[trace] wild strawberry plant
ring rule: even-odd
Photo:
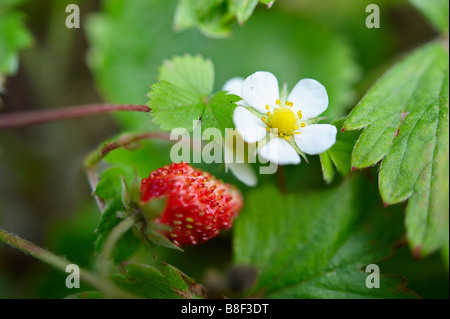
[[[394,36],[390,26],[371,31],[363,25],[365,4],[353,0],[344,5],[342,17],[312,1],[296,7],[295,1],[235,0],[192,1],[112,0],[102,2],[101,10],[84,18],[82,30],[88,39],[87,63],[105,103],[43,111],[0,112],[0,129],[5,129],[113,111],[118,128],[115,134],[77,163],[85,169],[92,193],[83,192],[89,203],[76,215],[81,221],[59,231],[70,234],[86,229],[85,246],[67,244],[60,250],[67,259],[13,234],[6,223],[0,227],[0,242],[22,251],[64,272],[68,264],[80,264],[81,290],[60,289],[60,297],[85,298],[211,298],[234,297],[273,298],[415,298],[419,295],[406,283],[407,268],[392,274],[383,270],[387,259],[405,245],[408,258],[441,258],[448,272],[449,104],[448,2],[412,0],[402,5],[422,19],[423,27],[433,32],[427,40],[389,56],[386,42]],[[26,1],[0,1],[0,91],[8,105],[7,79],[18,71],[20,50],[30,47],[33,37],[25,25]],[[366,265],[380,265],[381,275],[378,288],[368,287]],[[396,10],[398,4],[380,1],[381,8]],[[417,260],[407,265],[426,273]],[[0,296],[10,297],[1,287],[4,280],[0,270]],[[4,209],[0,203],[0,217],[10,213]]]

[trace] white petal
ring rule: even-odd
[[[305,127],[300,130],[301,134],[295,135],[295,141],[298,146],[304,153],[312,155],[316,155],[326,151],[335,144],[336,140],[337,130],[335,126],[328,124],[313,124]]]
[[[235,110],[233,116],[233,120],[237,130],[241,135],[244,140],[248,143],[252,143],[256,142],[260,140],[265,136],[266,132],[266,126],[263,122],[244,107],[238,106]]]
[[[293,107],[295,112],[301,111],[303,116],[302,120],[304,120],[316,117],[323,113],[327,109],[329,101],[327,93],[325,87],[321,84],[315,80],[311,79],[303,79],[297,83],[288,97],[288,101],[293,102],[294,106]]]
[[[255,173],[251,166],[247,163],[228,163],[230,164],[226,164],[228,169],[230,169],[230,170],[236,178],[248,186],[256,186],[257,182],[257,178]]]
[[[259,151],[259,155],[265,159],[278,164],[282,165],[295,164],[299,164],[301,160],[300,157],[291,145],[285,140],[281,138],[274,138],[269,141],[269,143],[262,147]]]
[[[260,112],[265,113],[267,112],[266,105],[273,107],[277,99],[279,99],[279,90],[277,78],[273,74],[269,72],[257,72],[246,78],[242,85],[241,92],[241,96],[247,104],[254,108]]]
[[[222,89],[223,91],[227,91],[228,93],[233,94],[239,96],[241,95],[241,88],[244,81],[244,78],[239,77],[235,77],[227,81],[224,85]]]

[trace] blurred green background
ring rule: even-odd
[[[438,35],[421,15],[405,0],[376,1],[381,10],[381,29],[367,29],[365,8],[371,0],[278,0],[270,10],[260,5],[244,27],[234,23],[231,37],[224,39],[210,39],[194,28],[177,34],[172,28],[177,0],[79,0],[53,0],[9,1],[18,3],[14,10],[22,12],[26,24],[33,36],[33,46],[21,51],[19,71],[6,80],[0,103],[1,112],[47,109],[96,102],[129,103],[145,103],[150,84],[157,82],[158,67],[164,59],[187,52],[211,58],[215,66],[215,90],[219,91],[227,79],[236,76],[244,77],[258,70],[270,71],[291,87],[301,78],[311,77],[326,85],[330,98],[330,105],[327,115],[330,121],[347,114],[373,82],[394,62],[405,53]],[[149,119],[139,114],[121,114],[112,116],[104,115],[0,132],[0,224],[2,228],[28,239],[87,268],[93,268],[94,233],[99,217],[82,165],[84,157],[106,139],[125,131],[149,130]],[[0,298],[62,298],[74,292],[64,287],[65,275],[9,247],[2,246],[0,250]],[[406,247],[396,251],[392,258],[380,264],[381,272],[400,274],[406,277],[411,288],[424,298],[449,298],[448,274],[439,253],[416,262]],[[160,259],[169,261],[200,282],[230,267],[231,253],[229,234],[223,234],[218,238],[205,245],[190,249],[184,254],[162,250]],[[81,11],[81,29],[66,29],[66,6],[71,3],[79,4]],[[148,170],[156,169],[169,159],[148,158]],[[132,257],[138,261],[153,262],[151,256],[141,250]],[[309,185],[324,186],[320,174],[315,174]],[[304,165],[288,176],[306,175]],[[310,163],[316,172],[320,170],[317,158]],[[232,176],[220,176],[234,183],[238,183]],[[299,188],[293,180],[288,186]]]

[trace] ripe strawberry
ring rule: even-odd
[[[186,163],[172,163],[151,173],[149,177],[141,181],[141,201],[145,203],[154,198],[167,196],[167,205],[163,213],[156,221],[171,226],[171,231],[165,235],[177,246],[195,245],[206,241],[218,235],[222,229],[230,229],[233,221],[237,216],[243,204],[242,196],[234,186],[222,183],[206,172],[193,168]]]

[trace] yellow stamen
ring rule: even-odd
[[[282,104],[281,103],[281,102],[278,98],[276,101],[277,106],[278,105]]]
[[[294,103],[293,105],[293,102],[290,102],[289,105],[291,107],[293,107]]]
[[[306,126],[306,124],[305,123],[301,123],[301,126],[302,128]]]
[[[263,117],[260,119],[264,122],[267,120],[265,119],[267,118]]]
[[[299,111],[297,113],[299,119],[302,119],[302,113],[303,112]]]
[[[267,105],[265,106],[266,110],[269,110],[270,109],[269,105]]]
[[[268,112],[266,113],[268,117],[269,116],[271,115],[271,112]]]
[[[295,126],[294,129],[295,130],[299,129],[299,126]]]
[[[288,101],[286,101],[285,104],[286,106],[290,106],[290,102]]]
[[[293,135],[295,130],[298,129],[296,114],[292,110],[289,106],[284,106],[275,109],[273,114],[268,114],[269,117],[266,122],[268,126],[272,128],[276,128],[278,131],[278,136],[283,137],[289,139],[291,135]]]
[[[295,132],[295,134],[301,134],[301,132]]]
[[[270,128],[268,127],[265,128],[267,129],[265,130],[270,131]]]
[[[284,138],[287,142],[290,138],[290,136],[284,136]]]

